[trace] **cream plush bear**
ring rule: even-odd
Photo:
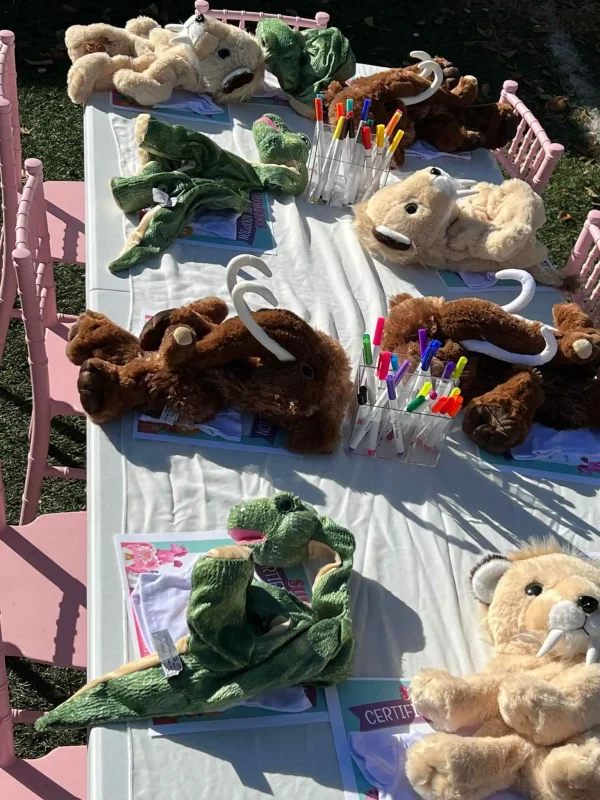
[[[543,201],[525,182],[517,179],[508,180],[499,185],[454,179],[439,167],[426,167],[402,181],[383,187],[369,199],[355,207],[355,226],[362,244],[377,257],[396,265],[424,265],[453,271],[474,272],[495,272],[508,268],[527,269],[539,283],[559,286],[563,284],[561,273],[542,263],[547,258],[547,248],[536,239],[536,231],[546,222]]]
[[[600,646],[600,568],[550,541],[504,556],[488,556],[471,573],[472,588],[482,610],[482,627],[495,651],[485,671],[459,679],[440,669],[424,670],[411,681],[411,696],[417,710],[439,731],[412,745],[407,752],[406,773],[415,791],[425,800],[482,800],[500,789],[513,788],[523,790],[531,800],[597,800],[600,796],[600,666],[597,662]],[[460,729],[470,729],[472,735],[456,735]]]
[[[265,70],[264,53],[255,38],[245,31],[199,13],[191,17],[182,25],[168,25],[163,29],[153,20],[142,16],[129,21],[124,30],[100,23],[87,26],[73,26],[67,30],[65,38],[69,55],[73,63],[68,75],[68,95],[74,103],[85,103],[94,91],[114,88],[144,107],[167,101],[176,88],[211,95],[217,103],[235,103],[249,100],[262,83]]]

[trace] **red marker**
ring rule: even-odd
[[[344,116],[344,108],[343,103],[340,102],[336,104],[336,117],[339,118]]]

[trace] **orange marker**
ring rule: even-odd
[[[389,139],[397,126],[402,116],[402,111],[398,109],[394,113],[392,117],[385,128],[385,136]]]
[[[336,114],[337,118],[344,117],[344,108],[343,103],[340,102],[336,104]]]

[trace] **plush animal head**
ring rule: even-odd
[[[273,498],[256,500],[233,507],[230,512],[228,520],[229,535],[239,544],[251,547],[255,561],[264,567],[280,567],[296,565],[309,558],[309,543],[317,530],[321,528],[319,516],[313,507],[305,503],[292,493],[285,492],[277,495]]]
[[[293,132],[278,115],[267,113],[253,123],[253,135],[256,141],[260,144],[261,162],[277,164],[296,163],[307,164],[311,144],[309,138],[303,134]]]
[[[167,25],[166,28],[174,32],[172,43],[186,45],[191,48],[198,63],[198,72],[206,86],[206,90],[217,102],[232,103],[248,101],[262,83],[265,71],[265,61],[264,52],[254,37],[246,31],[202,14],[191,16],[183,25]]]
[[[506,557],[490,555],[472,570],[471,581],[473,591],[483,610],[484,625],[495,648],[501,650],[519,643],[522,648],[541,658],[545,656],[555,659],[573,659],[595,663],[600,647],[600,567],[581,556],[564,550],[553,539],[510,554]]]
[[[471,188],[476,181],[453,179],[439,167],[427,167],[400,182],[384,187],[355,208],[355,225],[359,238],[368,250],[383,260],[400,264],[419,263],[419,253],[424,249],[430,250],[435,243],[445,240],[447,229],[458,213],[457,199],[477,193]]]
[[[131,31],[103,23],[96,23],[88,25],[75,25],[68,28],[65,33],[65,42],[70,60],[73,63],[85,55],[100,52],[106,53],[110,56],[122,55],[136,57],[152,53],[152,48],[147,39],[140,36]]]

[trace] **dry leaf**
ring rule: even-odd
[[[490,29],[477,28],[477,32],[482,36],[485,38],[489,38],[493,35],[493,31],[494,30]]]
[[[31,130],[25,127],[21,126],[20,129],[20,133],[23,135],[29,135],[31,134]]]
[[[481,94],[487,97],[491,96],[490,95],[490,86],[488,83],[484,83],[480,88]]]
[[[77,9],[69,5],[64,5],[64,4],[60,6],[61,10],[62,10],[67,13],[77,13]]]
[[[498,47],[495,43],[486,41],[484,41],[483,43],[482,41],[482,46],[489,51],[494,53],[498,52]]]
[[[426,21],[424,20],[420,20],[416,22],[417,25],[422,26],[426,25]]]
[[[364,19],[365,24],[366,24],[371,27],[374,27],[374,17],[370,16]]]
[[[438,17],[433,20],[435,24],[440,25],[441,25],[444,23],[445,19],[444,17]]]
[[[517,52],[517,50],[515,49],[510,49],[512,50],[501,51],[502,56],[508,59],[512,58]]]
[[[572,216],[569,212],[565,210],[561,210],[558,215],[558,217],[559,221],[563,222],[567,222],[572,220]]]
[[[575,145],[574,148],[577,152],[585,156],[589,156],[590,154],[590,148],[586,146],[580,145]]]
[[[509,73],[509,75],[513,80],[517,81],[522,78],[522,74],[518,72],[513,72]]]
[[[550,34],[554,32],[554,30],[552,27],[548,26],[539,25],[535,25],[533,29],[535,33],[540,34]]]
[[[565,97],[560,96],[558,97],[551,97],[546,100],[545,107],[547,110],[553,113],[560,113],[565,111],[567,105],[567,101]]]

